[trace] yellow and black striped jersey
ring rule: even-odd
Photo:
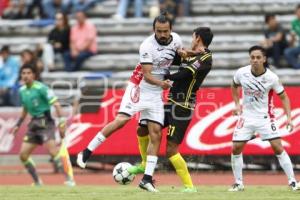
[[[173,85],[170,91],[168,99],[172,102],[181,106],[188,109],[193,109],[196,99],[196,93],[205,78],[211,69],[212,65],[212,54],[210,50],[206,49],[204,53],[201,53],[183,60],[179,68],[178,72],[174,73],[175,74],[166,75],[166,79],[174,80]]]

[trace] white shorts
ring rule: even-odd
[[[277,125],[275,120],[270,118],[266,116],[265,117],[249,118],[245,118],[242,116],[240,116],[235,128],[232,141],[239,142],[239,141],[243,141],[245,142],[250,140],[254,138],[256,133],[258,133],[261,139],[264,140],[270,140],[278,138],[282,137],[281,136],[280,131]]]
[[[129,82],[122,99],[120,107],[118,113],[123,114],[130,116],[132,116],[139,112],[140,112],[140,120],[138,121],[151,121],[163,125],[164,121],[164,105],[163,103],[161,94],[156,92],[146,91],[141,90],[139,86],[131,82]]]

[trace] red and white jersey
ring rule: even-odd
[[[273,105],[273,92],[280,94],[284,92],[284,88],[280,82],[278,76],[269,69],[267,67],[266,70],[262,75],[258,76],[253,75],[251,71],[251,65],[248,65],[237,70],[235,74],[233,79],[234,83],[241,86],[243,90],[243,117],[260,117],[269,116],[270,118],[274,118]]]
[[[160,80],[163,80],[165,74],[167,74],[175,56],[176,51],[178,48],[182,48],[182,41],[179,35],[173,32],[171,33],[172,39],[172,41],[167,45],[160,45],[155,38],[155,34],[153,34],[144,40],[139,49],[140,61],[141,64],[152,64],[153,67],[151,72],[154,77]],[[143,79],[140,84],[141,90],[150,90],[153,92],[157,92],[155,91],[161,92],[162,88],[156,85],[150,84],[148,83]]]

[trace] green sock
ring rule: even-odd
[[[28,158],[28,160],[24,162],[23,163],[28,172],[32,177],[35,183],[40,183],[40,180],[35,167],[34,161],[30,158]]]

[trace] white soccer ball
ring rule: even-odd
[[[131,183],[134,180],[135,176],[134,174],[131,174],[126,170],[133,165],[129,164],[131,163],[126,162],[122,162],[120,163],[119,163],[114,167],[112,175],[113,175],[114,180],[118,183],[122,185],[126,185]]]

